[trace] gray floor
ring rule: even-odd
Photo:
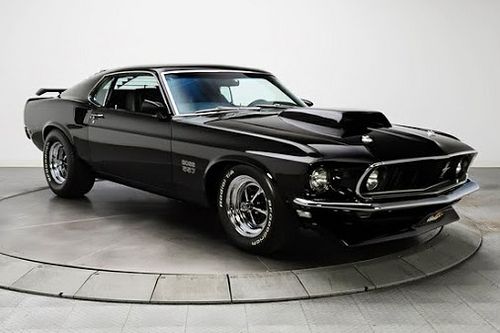
[[[212,211],[109,182],[95,183],[94,189],[85,197],[77,200],[67,200],[57,197],[48,189],[13,197],[0,201],[0,252],[36,261],[89,268],[135,272],[182,274],[219,274],[268,272],[309,268],[359,261],[397,252],[414,246],[430,238],[436,233],[432,232],[419,237],[358,248],[344,247],[331,233],[302,230],[294,248],[289,251],[271,257],[257,256],[237,249],[227,241]]]
[[[467,209],[460,209],[462,214],[480,221],[479,227],[484,231],[484,243],[478,253],[464,264],[439,276],[401,287],[353,295],[312,300],[262,304],[216,305],[207,306],[195,305],[183,306],[161,305],[128,305],[68,300],[23,294],[0,289],[0,331],[39,332],[95,332],[250,332],[308,332],[419,331],[452,331],[477,332],[500,331],[500,209],[498,205],[500,198],[500,169],[478,169],[471,172],[472,177],[479,180],[482,190],[469,199]],[[42,172],[38,169],[2,169],[0,173],[0,197],[31,188],[44,185]],[[28,180],[20,184],[19,179]]]

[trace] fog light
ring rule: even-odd
[[[455,170],[456,176],[459,176],[461,172],[463,169],[463,161],[460,161],[457,165]]]
[[[298,208],[296,211],[299,217],[306,218],[310,218],[308,219],[312,218],[312,216],[311,212],[302,210],[298,210]]]
[[[316,168],[311,174],[309,182],[311,189],[317,192],[323,192],[327,190],[329,185],[328,174],[328,173],[325,169],[321,168]]]
[[[368,191],[372,191],[378,187],[379,183],[379,171],[377,170],[373,170],[369,175],[366,182],[366,187]]]

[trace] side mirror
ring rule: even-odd
[[[167,121],[171,119],[171,116],[169,112],[169,109],[165,107],[157,107],[156,110],[155,117],[160,121]]]
[[[306,99],[301,99],[304,103],[306,106],[311,107],[315,104],[311,101]]]

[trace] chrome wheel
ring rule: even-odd
[[[59,185],[63,184],[66,180],[67,174],[67,156],[63,146],[60,142],[54,142],[49,151],[48,158],[48,165],[51,176],[55,183],[59,184]]]
[[[269,204],[265,192],[255,179],[246,175],[241,175],[234,178],[228,186],[225,199],[226,203],[226,212],[229,219],[238,233],[243,236],[249,238],[253,238],[260,235],[263,231],[268,223],[269,219]]]

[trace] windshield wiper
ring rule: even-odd
[[[220,107],[205,109],[198,110],[193,112],[196,113],[205,113],[210,112],[229,111],[249,110],[253,110],[258,111],[262,108],[258,106],[252,107],[236,107],[238,106],[233,107],[219,106]]]
[[[285,102],[272,102],[274,103],[266,104],[260,104],[254,105],[260,108],[267,108],[282,109],[286,109],[291,107],[295,107],[298,105],[294,104]]]

